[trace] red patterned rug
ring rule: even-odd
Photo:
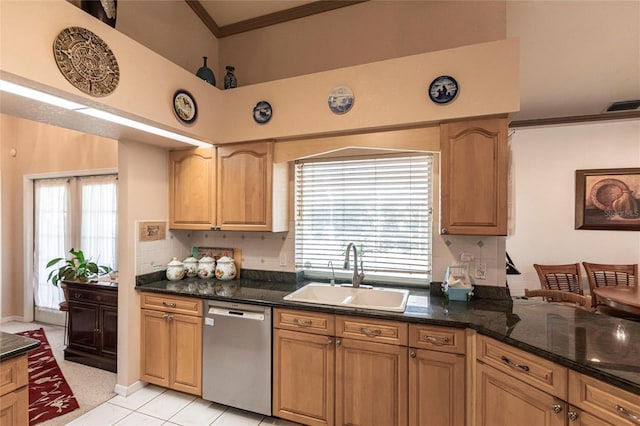
[[[34,425],[62,415],[79,408],[78,403],[62,373],[54,357],[43,329],[17,333],[16,334],[39,340],[41,345],[28,353],[29,393],[29,426]]]

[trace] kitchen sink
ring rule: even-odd
[[[409,292],[408,290],[400,289],[362,287],[356,288],[349,286],[345,286],[320,283],[309,283],[303,287],[285,296],[283,300],[309,303],[365,309],[380,310],[398,312],[404,312],[407,303]]]

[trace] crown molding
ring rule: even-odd
[[[246,20],[220,27],[204,8],[199,0],[185,0],[185,1],[213,34],[217,39],[237,34],[309,16],[364,2],[369,0],[356,0],[344,1],[340,0],[330,1],[317,1],[305,4],[292,8]]]

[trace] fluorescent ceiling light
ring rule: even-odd
[[[0,80],[0,90],[49,104],[70,110],[74,110],[87,107],[84,105],[80,104],[52,95],[26,87],[2,80]]]
[[[84,114],[107,121],[125,126],[163,137],[175,140],[200,147],[211,147],[211,144],[173,132],[149,125],[114,114],[93,108],[33,89],[6,81],[0,79],[0,90],[20,96]]]
[[[149,133],[183,142],[200,147],[210,147],[212,145],[198,140],[169,131],[120,116],[115,114],[92,108],[84,108],[77,110],[77,112],[104,120],[140,130]]]

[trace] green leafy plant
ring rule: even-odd
[[[65,280],[72,281],[87,282],[92,278],[98,275],[110,272],[111,268],[108,266],[98,265],[94,262],[86,258],[82,250],[76,250],[72,248],[69,252],[73,256],[67,259],[61,257],[52,259],[47,263],[46,267],[49,268],[57,265],[58,263],[63,262],[62,266],[57,267],[49,273],[47,280],[51,282],[54,286],[58,286],[58,283]]]

